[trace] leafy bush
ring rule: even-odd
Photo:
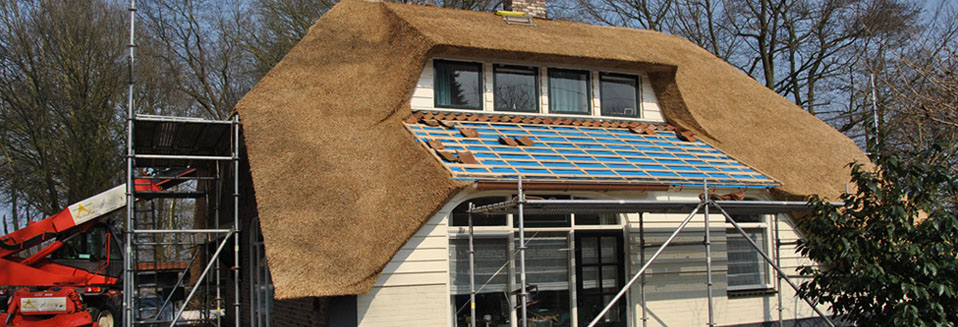
[[[887,153],[875,159],[876,168],[866,168],[861,164],[852,164],[852,182],[857,188],[853,193],[843,195],[844,207],[834,207],[817,198],[812,199],[814,211],[797,224],[806,235],[799,245],[798,251],[819,264],[804,266],[798,271],[813,278],[803,283],[801,293],[821,303],[830,305],[834,313],[860,326],[954,326],[958,320],[958,217],[958,181],[949,167],[928,164],[934,156],[941,154],[942,144],[916,153]]]

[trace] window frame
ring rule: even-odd
[[[730,295],[741,292],[769,290],[773,289],[772,281],[773,281],[771,265],[763,259],[761,255],[755,252],[759,263],[763,269],[762,280],[759,284],[736,285],[732,285],[727,281],[726,287],[727,291]],[[756,242],[768,256],[773,256],[770,252],[772,240],[770,230],[769,215],[757,215],[760,221],[754,222],[750,221],[740,222],[736,216],[736,222],[746,233],[753,232],[760,232],[763,237],[762,242]],[[726,222],[726,243],[727,245],[729,235],[734,235],[737,237],[743,237],[731,223]],[[726,255],[728,255],[728,247],[726,244]],[[728,269],[725,274],[728,276]]]
[[[413,111],[434,111],[464,113],[484,112],[482,113],[535,117],[548,117],[565,119],[614,120],[644,121],[661,123],[665,121],[654,103],[649,109],[645,102],[648,77],[648,71],[638,70],[608,70],[593,66],[560,65],[504,60],[491,60],[466,56],[462,57],[449,57],[431,58],[422,72],[419,81],[410,102]],[[464,63],[477,67],[480,92],[478,106],[438,105],[436,68],[443,63]],[[496,67],[531,69],[535,71],[535,111],[522,111],[496,110],[495,84]],[[586,76],[588,111],[565,113],[553,111],[554,96],[550,90],[549,70],[585,72]],[[627,77],[636,81],[636,116],[618,115],[603,115],[602,110],[602,81],[606,76]]]
[[[483,63],[474,61],[466,61],[443,59],[433,59],[433,103],[435,108],[476,111],[485,111],[483,98],[484,98],[485,91],[483,73]],[[474,107],[470,106],[454,105],[443,105],[439,103],[439,98],[436,94],[436,90],[438,89],[438,66],[442,64],[450,64],[472,66],[476,66],[478,69],[477,73],[478,83],[480,90],[478,96],[478,106]]]
[[[537,66],[529,66],[508,64],[492,63],[492,105],[491,111],[499,113],[517,113],[532,114],[541,113],[542,106],[540,101],[541,93],[540,68]],[[499,69],[514,70],[531,70],[534,83],[534,96],[533,94],[534,108],[532,111],[513,110],[500,110],[497,106],[497,98],[496,94],[498,85],[496,77]]]
[[[600,71],[598,75],[599,89],[599,95],[598,97],[599,101],[598,116],[603,117],[630,118],[628,119],[642,119],[643,117],[641,90],[641,83],[642,81],[641,76],[637,75],[618,73]],[[604,89],[601,85],[606,77],[622,79],[628,79],[635,82],[634,92],[635,94],[635,106],[634,108],[636,112],[635,116],[618,115],[610,114],[605,114],[603,108],[605,102],[604,99]]]
[[[468,229],[468,222],[463,225],[457,225],[455,220],[456,210],[465,205],[471,202],[481,202],[475,206],[478,206],[486,205],[490,203],[481,203],[491,201],[496,198],[500,198],[498,202],[506,201],[507,197],[503,195],[491,195],[485,196],[472,197],[459,203],[449,212],[448,217],[447,226],[450,228],[464,228]],[[508,228],[511,221],[512,221],[509,214],[504,215],[504,224],[482,225],[472,225],[476,229],[503,229]],[[477,217],[473,216],[473,222],[475,223]],[[482,217],[483,215],[478,216]]]
[[[593,95],[592,74],[593,70],[583,69],[576,69],[552,67],[548,67],[547,70],[548,85],[547,83],[548,95],[548,108],[544,108],[547,114],[553,115],[572,116],[604,117],[600,115],[595,115],[594,108],[594,104],[595,96]],[[587,107],[585,112],[554,112],[554,93],[552,90],[552,81],[554,72],[564,72],[570,72],[581,73],[585,75],[586,89],[585,91]]]
[[[614,224],[584,225],[576,223],[576,216],[570,212],[569,225],[558,227],[533,227],[527,222],[525,228],[527,242],[535,235],[563,234],[570,251],[566,255],[568,273],[569,297],[568,309],[570,314],[582,309],[578,307],[575,299],[578,276],[575,271],[577,263],[574,251],[577,232],[585,232],[589,233],[602,232],[621,234],[624,243],[620,253],[627,259],[631,250],[626,245],[629,236],[628,225],[629,220],[626,214],[614,214]],[[518,249],[515,245],[519,240],[517,223],[518,215],[506,214],[506,226],[475,226],[473,236],[477,238],[494,239],[507,239],[513,246],[510,261],[514,266],[504,268],[502,274],[509,274],[511,287],[516,288],[519,282],[517,275],[519,270],[518,263],[519,258]],[[447,243],[457,239],[467,239],[469,235],[469,226],[453,226],[452,221],[452,210],[447,213]],[[458,202],[453,208],[469,202],[475,199],[484,198],[502,197],[503,201],[511,199],[515,192],[507,191],[494,191],[492,192],[480,192],[468,195],[465,199]],[[569,196],[573,199],[606,198],[604,194],[595,194],[587,192],[560,192],[550,193],[533,192],[526,195],[543,197],[556,196]],[[448,290],[451,309],[449,313],[452,321],[456,320],[456,295],[451,284]],[[518,319],[521,314],[518,309],[513,309],[512,313],[513,323],[517,324]],[[518,295],[512,295],[509,300],[516,304]],[[633,309],[626,305],[625,310],[627,315],[631,313]],[[627,278],[626,273],[620,273],[619,278]],[[481,281],[477,281],[477,288],[481,285]],[[450,283],[453,277],[450,272]],[[627,262],[623,262],[627,269]]]

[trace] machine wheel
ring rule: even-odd
[[[119,326],[118,316],[116,314],[115,310],[109,307],[102,307],[98,308],[94,308],[89,311],[94,321],[98,327],[115,327]]]

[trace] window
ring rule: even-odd
[[[589,71],[558,69],[549,69],[549,112],[561,114],[577,114],[590,115],[590,94]]]
[[[528,308],[530,326],[569,326],[571,317],[570,311],[569,268],[570,253],[568,237],[566,231],[556,233],[527,233],[526,266],[526,275],[527,285],[531,287],[529,300],[531,304]],[[516,270],[515,278],[517,285],[522,283],[519,273],[520,259],[517,254],[514,259]],[[516,250],[519,246],[519,238],[517,233],[514,238]]]
[[[482,89],[481,78],[481,64],[477,63],[436,60],[434,65],[435,71],[434,86],[435,106],[438,107],[480,110]]]
[[[614,225],[618,224],[618,214],[575,214],[575,225]]]
[[[452,226],[468,226],[468,207],[470,202],[474,204],[476,207],[505,201],[505,197],[484,197],[482,198],[470,199],[458,205],[452,212]],[[473,214],[473,226],[506,226],[506,221],[507,217],[504,215],[489,215]]]
[[[761,256],[737,230],[729,224],[726,231],[728,264],[728,290],[763,289],[768,288],[768,265]],[[767,252],[766,228],[764,216],[734,216],[737,222],[751,239],[761,248],[763,252]]]
[[[477,292],[476,299],[476,315],[478,322],[482,322],[482,326],[490,326],[509,325],[511,314],[511,307],[507,296],[509,288],[508,267],[510,258],[507,238],[474,238],[473,243],[474,251],[474,281]],[[450,251],[452,300],[455,306],[456,326],[469,326],[468,322],[470,317],[469,302],[470,287],[469,262],[469,250],[468,239],[452,239],[449,246]]]
[[[528,112],[538,112],[538,69],[534,67],[495,65],[494,70],[494,105],[495,111]]]
[[[625,283],[625,236],[617,214],[579,214],[557,213],[553,214],[525,215],[525,266],[528,297],[529,326],[569,327],[577,324],[583,326],[608,303],[611,298]],[[450,301],[454,326],[468,326],[470,318],[469,285],[472,279],[476,290],[476,319],[479,326],[509,326],[521,318],[519,292],[521,282],[520,237],[517,226],[518,215],[495,216],[485,221],[473,214],[474,225],[487,227],[475,229],[473,234],[474,266],[470,276],[468,234],[464,233],[462,226],[466,225],[468,202],[483,205],[507,200],[507,196],[489,196],[466,200],[453,210],[449,229]],[[628,309],[627,302],[621,302],[601,321],[601,327],[625,326]],[[580,198],[565,194],[530,194],[528,198],[561,199]],[[578,322],[573,318],[578,311]]]
[[[567,213],[559,213],[555,214],[523,214],[524,227],[528,228],[533,227],[567,227],[571,226],[572,215]],[[568,195],[528,195],[529,198],[542,198],[548,200],[568,200],[573,198]],[[519,224],[519,219],[518,215],[513,215],[513,226],[518,228]]]
[[[624,283],[624,242],[621,231],[577,231],[575,236],[576,246],[577,291],[579,315],[579,326],[586,326],[609,302],[621,288]],[[625,326],[626,319],[625,301],[619,301],[601,320],[600,326]]]
[[[637,118],[639,117],[639,109],[638,105],[639,93],[639,81],[637,76],[603,73],[600,76],[601,110],[601,115],[606,116]]]

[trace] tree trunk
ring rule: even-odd
[[[13,227],[14,231],[19,230],[18,200],[19,202],[17,191],[16,184],[14,183],[11,189],[11,203],[12,203],[11,207],[12,213]]]

